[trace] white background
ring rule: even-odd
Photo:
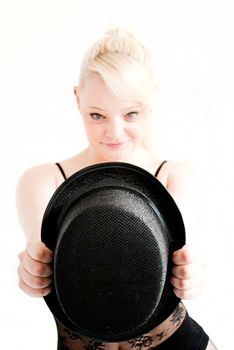
[[[70,0],[0,0],[0,128],[1,174],[0,191],[1,195],[0,270],[0,324],[1,342],[8,349],[56,349],[56,334],[53,319],[43,300],[28,297],[18,289],[16,270],[18,262],[17,255],[25,246],[24,236],[17,221],[14,194],[17,181],[22,171],[35,164],[58,161],[77,153],[86,143],[73,95],[73,87],[77,81],[80,60],[88,47],[112,25],[124,25],[133,29],[152,52],[156,76],[160,90],[160,112],[155,130],[157,148],[154,153],[161,159],[186,159],[199,161],[210,178],[211,188],[209,195],[207,233],[204,241],[210,262],[210,267],[206,287],[201,297],[185,303],[190,313],[206,330],[220,350],[230,350],[232,346],[234,296],[233,271],[233,174],[233,163],[234,73],[233,64],[234,60],[233,37],[234,31],[232,1],[150,0],[135,1],[127,0],[110,1]]]

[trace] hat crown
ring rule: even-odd
[[[42,240],[54,253],[54,276],[52,293],[44,298],[53,314],[59,322],[76,334],[97,340],[115,342],[127,340],[148,332],[168,317],[180,301],[174,294],[170,283],[171,257],[174,250],[179,248],[185,243],[185,235],[182,217],[172,197],[157,179],[141,168],[125,163],[104,163],[85,168],[68,178],[56,191],[46,209],[42,224]]]

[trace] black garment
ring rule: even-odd
[[[205,350],[207,346],[209,339],[208,335],[204,331],[191,317],[190,317],[187,312],[184,320],[176,332],[162,343],[156,347],[150,348],[157,350]]]
[[[64,171],[62,167],[59,163],[55,163],[58,167],[65,181],[67,178]]]
[[[163,166],[167,161],[165,159],[159,166],[155,173],[155,175],[156,179],[160,171]]]
[[[209,340],[209,338],[202,328],[189,316],[187,311],[185,317],[182,323],[179,327],[168,339],[164,340],[161,344],[154,347],[150,346],[151,341],[149,336],[141,336],[135,339],[129,340],[129,347],[123,347],[130,350],[137,350],[141,349],[150,350],[206,350]],[[73,349],[80,350],[105,350],[105,344],[101,342],[86,338],[83,338],[73,333],[61,325],[56,321],[57,325],[58,333],[58,350],[69,350]],[[141,342],[142,347],[140,346],[140,342],[141,338],[148,338],[148,344],[143,345]],[[133,345],[134,343],[138,343],[138,345]],[[121,349],[121,343],[119,343],[120,347]]]

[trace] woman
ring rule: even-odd
[[[90,48],[85,56],[82,64],[78,86],[74,88],[75,95],[80,113],[83,120],[89,143],[88,147],[78,154],[59,163],[39,165],[29,169],[20,178],[17,188],[17,204],[19,219],[27,238],[27,245],[25,250],[19,254],[20,262],[18,270],[19,276],[19,284],[22,290],[30,296],[41,297],[50,293],[50,288],[52,271],[51,265],[53,254],[40,240],[40,228],[43,214],[49,200],[54,192],[63,181],[77,171],[89,165],[112,161],[118,161],[131,163],[141,167],[157,177],[174,198],[186,218],[189,214],[188,209],[191,199],[191,179],[188,174],[193,174],[189,165],[177,162],[164,162],[155,158],[149,147],[149,131],[150,121],[155,109],[156,90],[153,80],[149,53],[145,48],[133,35],[122,29],[111,30]],[[182,301],[173,313],[161,324],[148,333],[135,339],[119,343],[102,343],[79,337],[57,322],[59,340],[58,349],[111,349],[152,348],[172,350],[179,349],[216,349],[199,325],[189,317]],[[190,255],[189,247],[185,246],[173,254],[173,264],[171,282],[174,287],[175,294],[182,299],[192,298],[199,294],[202,286],[204,265],[203,260],[196,260]]]

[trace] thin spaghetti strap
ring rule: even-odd
[[[55,163],[58,167],[61,173],[65,180],[67,179],[67,178],[63,169],[59,163]]]
[[[155,177],[157,177],[160,171],[163,166],[167,161],[168,160],[164,160],[159,166],[155,173]]]

